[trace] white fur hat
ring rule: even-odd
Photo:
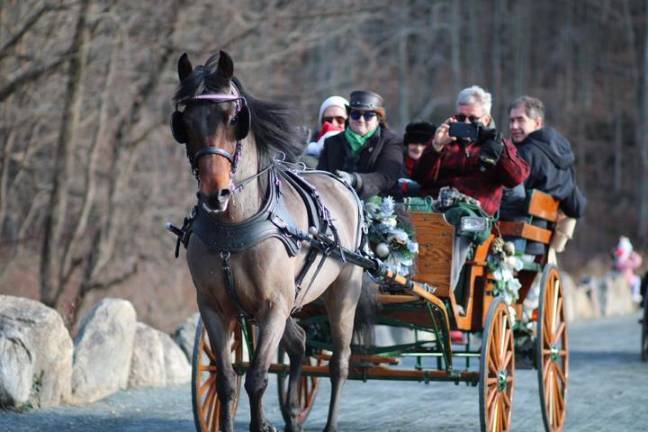
[[[321,126],[323,115],[327,108],[333,106],[337,106],[345,110],[347,105],[349,104],[348,100],[343,97],[339,96],[331,96],[323,101],[320,108],[319,112],[318,121]]]

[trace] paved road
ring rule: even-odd
[[[575,324],[570,327],[571,360],[566,431],[648,431],[648,364],[639,362],[639,328],[636,315]],[[435,383],[371,382],[365,383],[349,381],[344,390],[340,426],[342,431],[475,431],[479,429],[477,388],[445,383]],[[84,407],[60,407],[21,414],[0,413],[0,432],[41,431],[45,432],[86,431],[108,432],[193,431],[189,385],[160,389],[134,390],[121,392],[100,402]],[[516,377],[513,418],[513,431],[542,431],[535,370],[518,370]],[[325,379],[306,427],[306,431],[320,431],[325,424],[329,387]],[[277,407],[276,388],[272,378],[266,400],[267,416],[277,426],[282,426],[281,415]],[[241,401],[236,426],[236,431],[247,431],[248,406],[245,398]]]

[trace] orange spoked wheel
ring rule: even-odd
[[[298,420],[300,424],[304,423],[313,407],[319,386],[319,377],[302,375],[299,385],[299,411]],[[289,424],[290,416],[288,402],[288,386],[289,376],[286,374],[277,374],[278,393],[281,411],[285,422]],[[307,356],[304,360],[304,365],[317,366],[322,366],[325,361],[318,357]],[[288,357],[284,350],[280,347],[278,354],[278,363],[283,364],[288,361]]]
[[[481,430],[491,432],[511,431],[512,397],[513,399],[515,365],[514,356],[514,341],[512,325],[509,311],[503,299],[497,298],[491,302],[483,331],[480,364],[480,380],[479,384],[480,400],[480,416]]]
[[[217,374],[216,357],[210,345],[208,336],[201,319],[199,319],[196,330],[196,336],[194,345],[192,367],[192,400],[194,419],[196,430],[202,432],[220,432],[220,416],[221,404],[217,395]],[[242,334],[239,324],[237,324],[234,333],[231,350],[233,362],[238,363],[243,362],[243,343]],[[237,374],[236,383],[236,394],[231,415],[235,415],[239,399],[242,377]]]
[[[540,401],[544,424],[547,431],[563,431],[566,413],[566,397],[568,378],[568,338],[560,276],[558,269],[552,265],[548,265],[544,270],[541,282],[541,289],[538,312],[536,348]]]

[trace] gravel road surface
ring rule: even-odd
[[[566,431],[648,431],[648,364],[640,361],[638,315],[572,324],[569,330],[571,357]],[[429,384],[385,381],[361,382],[349,381],[344,388],[339,426],[342,431],[479,431],[479,407],[476,387],[438,382]],[[123,391],[97,403],[81,407],[60,407],[21,413],[0,412],[0,432],[42,431],[47,432],[80,431],[113,432],[194,431],[189,384],[165,388]],[[513,431],[543,431],[538,395],[537,372],[533,370],[517,370],[514,399]],[[306,424],[306,431],[321,431],[325,424],[330,387],[324,379],[314,407]],[[275,379],[272,375],[265,400],[267,417],[278,427],[284,427],[277,403]],[[236,424],[236,431],[247,431],[249,414],[247,398],[243,397],[239,407]]]

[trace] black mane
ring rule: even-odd
[[[259,153],[260,167],[266,166],[270,161],[280,153],[284,153],[286,161],[295,162],[303,151],[305,143],[300,137],[296,124],[296,114],[285,105],[256,99],[247,92],[238,79],[234,76],[233,81],[246,100],[251,116],[251,127],[250,131],[254,136]],[[174,103],[202,94],[218,92],[229,86],[229,82],[217,74],[218,55],[214,55],[208,59],[205,65],[196,66],[188,77],[181,82],[174,96]]]

